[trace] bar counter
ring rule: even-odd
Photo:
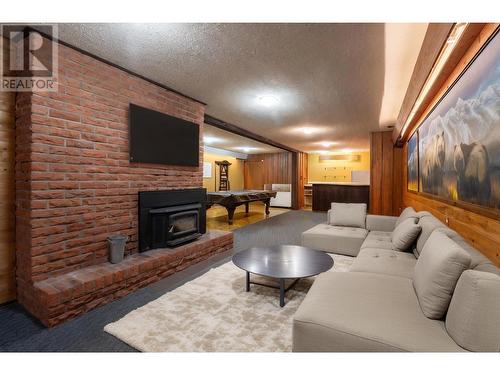
[[[330,209],[332,202],[347,203],[366,203],[369,207],[369,184],[354,182],[309,182],[309,185],[312,185],[312,209],[315,211],[326,211]]]

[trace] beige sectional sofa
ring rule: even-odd
[[[332,210],[327,211],[327,222],[319,224],[308,230],[302,233],[302,245],[312,248],[343,255],[356,256],[362,248],[368,247],[375,242],[378,248],[383,248],[385,242],[386,247],[391,248],[390,234],[398,224],[408,218],[429,215],[431,214],[426,212],[417,213],[412,209],[407,209],[398,217],[366,214],[362,221],[359,217],[356,221],[351,221],[354,225],[350,226],[340,225],[335,225],[332,221]]]
[[[366,216],[365,227],[351,232],[348,227],[330,229],[328,222],[303,233],[303,244],[336,253],[356,256],[349,272],[329,272],[319,275],[295,315],[293,323],[293,351],[328,351],[489,351],[500,352],[500,270],[483,255],[471,246],[456,232],[447,227],[428,212],[417,212],[408,207],[399,218],[370,215]],[[398,224],[413,216],[422,230],[413,245],[408,251],[394,251],[390,233]]]

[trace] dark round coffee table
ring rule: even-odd
[[[236,253],[232,259],[233,263],[238,267],[246,271],[246,291],[250,292],[250,284],[258,285],[275,288],[280,290],[280,305],[282,308],[285,304],[285,293],[294,286],[299,279],[316,275],[332,268],[334,261],[329,255],[321,251],[300,246],[288,245],[280,245],[268,247],[255,247]],[[279,280],[279,286],[276,286],[250,281],[250,273],[277,279]],[[294,279],[291,285],[285,288],[285,283],[286,279]]]

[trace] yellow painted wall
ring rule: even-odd
[[[231,156],[214,154],[205,152],[204,155],[204,162],[208,162],[212,163],[212,178],[203,178],[203,187],[207,189],[207,191],[215,191],[215,182],[217,178],[217,188],[218,190],[219,174],[219,167],[215,165],[215,161],[219,161],[226,160],[233,164],[229,166],[229,174],[230,190],[244,190],[244,161]]]
[[[308,154],[308,182],[351,182],[351,171],[356,170],[370,171],[370,154],[367,150],[366,152],[354,152],[353,155],[360,155],[362,159],[358,162],[346,161],[324,161],[320,162],[319,159],[320,154]]]

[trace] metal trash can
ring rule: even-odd
[[[107,238],[109,250],[109,261],[114,264],[118,263],[122,261],[124,257],[125,245],[128,239],[128,236],[119,234],[113,235]]]

